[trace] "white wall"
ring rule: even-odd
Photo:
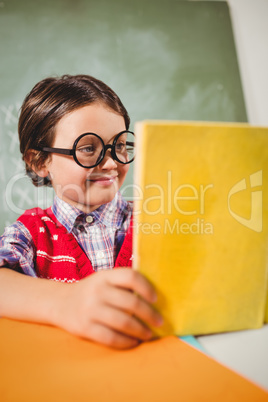
[[[268,0],[228,0],[232,21],[241,75],[249,122],[254,125],[268,126]]]

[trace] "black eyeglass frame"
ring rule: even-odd
[[[128,130],[124,130],[117,134],[113,141],[113,143],[105,145],[103,139],[99,135],[90,132],[82,134],[76,139],[73,145],[72,149],[57,148],[45,147],[40,148],[36,148],[36,150],[46,152],[73,156],[76,163],[80,166],[84,168],[92,168],[100,164],[104,158],[107,150],[111,148],[111,155],[113,159],[122,164],[128,164],[134,161],[134,156],[130,161],[122,162],[117,156],[115,150],[115,146],[118,139],[122,134],[127,133],[133,134],[134,138],[135,136],[134,132]],[[92,135],[100,139],[103,148],[100,154],[101,155],[98,159],[98,162],[93,165],[87,166],[82,165],[78,160],[76,154],[76,148],[78,143],[81,139],[88,135]]]

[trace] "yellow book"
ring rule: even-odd
[[[165,324],[156,334],[163,335],[174,333],[178,335],[203,334],[260,327],[264,323],[267,295],[268,220],[268,128],[252,127],[246,124],[222,123],[146,121],[136,125],[137,147],[134,178],[134,215],[135,219],[134,242],[134,268],[140,270],[154,285],[159,293],[156,307],[164,316]]]
[[[266,306],[265,315],[264,322],[267,323],[268,323],[268,291],[267,293]]]

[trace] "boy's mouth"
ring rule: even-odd
[[[117,177],[117,174],[116,176],[106,175],[94,175],[87,177],[87,181],[101,184],[106,185],[108,185],[114,183]]]

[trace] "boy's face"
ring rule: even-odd
[[[84,168],[78,165],[74,160],[72,156],[62,155],[52,153],[51,158],[46,164],[47,173],[49,173],[52,181],[52,185],[57,195],[65,201],[74,206],[87,213],[92,211],[101,205],[111,201],[123,183],[129,168],[129,165],[120,164],[112,159],[109,151],[107,151],[105,156],[101,163],[93,168]],[[111,143],[116,135],[120,132],[126,130],[125,125],[124,118],[106,107],[99,103],[95,103],[78,109],[66,115],[60,120],[56,126],[55,140],[52,146],[56,148],[64,148],[71,149],[76,138],[83,133],[94,133],[99,135],[103,140],[105,144]]]

